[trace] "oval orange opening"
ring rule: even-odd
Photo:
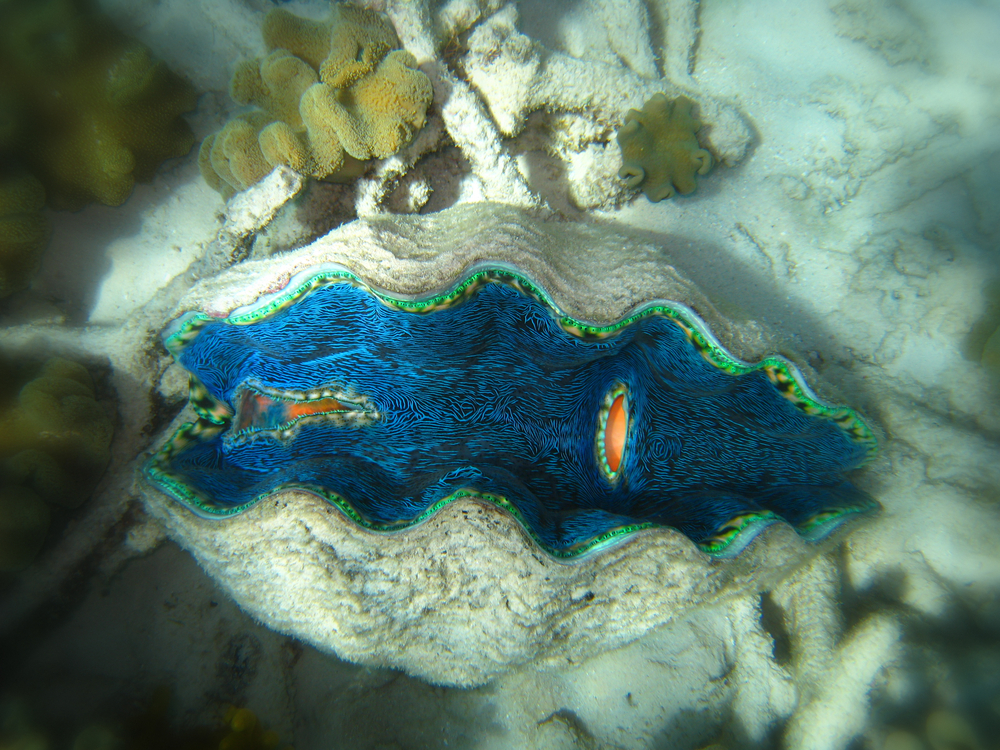
[[[604,439],[605,456],[608,466],[613,473],[618,471],[623,457],[627,427],[627,416],[624,404],[625,394],[620,394],[614,400],[609,410]]]

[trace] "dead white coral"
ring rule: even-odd
[[[689,80],[678,82],[665,78],[646,78],[622,65],[613,65],[582,59],[547,49],[517,30],[517,8],[509,4],[476,29],[469,38],[469,52],[464,61],[469,80],[485,100],[504,135],[516,135],[523,128],[528,114],[539,109],[555,112],[582,112],[599,123],[616,127],[630,108],[639,106],[657,92],[672,96],[685,95],[698,102],[701,119],[712,126],[709,138],[712,149],[723,163],[734,164],[744,157],[751,138],[749,127],[734,109],[685,87]]]
[[[500,9],[504,4],[506,0],[446,0],[436,9],[435,20],[438,37],[446,46],[453,39],[470,28],[481,19],[490,15]],[[411,0],[405,0],[401,3],[397,0],[389,4],[395,6],[413,4]]]
[[[691,53],[697,34],[694,16],[681,14],[675,47],[681,42],[684,49],[674,55],[679,62],[671,63],[685,72],[680,80],[655,75],[655,59],[648,44],[639,45],[650,54],[629,53],[628,59],[617,52],[627,64],[617,64],[579,57],[548,49],[519,30],[517,8],[510,3],[474,29],[470,36],[463,66],[469,81],[484,100],[501,133],[506,136],[516,136],[524,129],[529,115],[536,111],[580,113],[607,129],[616,130],[628,109],[639,107],[656,93],[672,97],[685,95],[698,103],[700,119],[707,125],[707,140],[714,155],[724,164],[731,165],[742,160],[751,141],[751,133],[747,124],[735,109],[698,92],[688,72]],[[611,199],[624,188],[616,178],[612,181],[599,172],[586,179],[596,182],[595,190]],[[602,10],[602,14],[626,12],[618,3]],[[649,37],[641,27],[638,31],[640,41]],[[568,153],[560,153],[569,162]]]
[[[669,79],[679,82],[687,81],[692,75],[694,64],[694,51],[697,43],[699,32],[698,14],[699,0],[655,0],[650,5],[663,33],[663,50],[662,54],[664,73]]]
[[[438,105],[445,130],[468,162],[480,185],[480,198],[490,201],[523,207],[538,207],[542,202],[530,189],[512,157],[503,146],[499,132],[480,101],[467,83],[454,76],[440,59],[442,45],[446,43],[441,32],[459,33],[465,25],[473,23],[490,4],[487,0],[480,2],[452,2],[445,6],[435,20],[424,3],[396,1],[390,3],[386,9],[406,48],[415,55],[422,70],[430,77],[434,90],[434,100]],[[362,215],[372,215],[374,204],[381,200],[381,196],[375,201],[369,201]]]
[[[355,210],[359,217],[373,216],[384,211],[384,205],[391,192],[404,180],[414,167],[424,156],[437,150],[446,142],[444,124],[440,115],[436,114],[430,115],[424,128],[416,134],[414,140],[405,148],[389,157],[378,162],[372,172],[357,180],[355,190]],[[427,201],[426,196],[421,204],[412,210],[417,210]],[[428,192],[432,189],[427,185]]]
[[[446,133],[462,152],[480,186],[473,192],[487,199],[522,206],[539,205],[538,186],[512,156],[503,139],[517,136],[524,130],[529,116],[540,109],[553,114],[573,114],[590,122],[590,139],[560,137],[555,128],[545,150],[566,164],[568,200],[581,209],[605,207],[622,202],[628,193],[617,175],[621,157],[612,136],[627,111],[660,92],[672,96],[686,95],[696,101],[713,152],[722,163],[733,165],[742,159],[751,140],[750,127],[734,109],[699,93],[690,73],[698,31],[696,4],[691,0],[664,0],[662,7],[654,4],[655,17],[651,19],[641,0],[617,0],[613,3],[588,0],[563,20],[557,42],[564,51],[548,49],[519,30],[517,5],[493,0],[452,0],[439,6],[426,2],[389,1],[384,5],[404,45],[431,79]],[[403,172],[380,170],[371,184],[360,184],[359,215],[368,215],[381,210],[382,201]],[[661,77],[653,38],[668,16],[665,60],[675,76]]]
[[[769,595],[781,624],[769,626],[771,630],[783,630],[788,639],[780,659],[776,651],[783,647],[763,627],[761,598],[756,595],[738,597],[727,603],[732,641],[726,652],[732,666],[726,680],[732,689],[733,735],[738,742],[756,745],[766,740],[784,721],[784,746],[790,750],[843,750],[869,724],[869,693],[881,674],[895,665],[900,652],[901,627],[895,615],[881,611],[871,615],[845,632],[841,604],[841,580],[844,574],[835,552],[818,553],[810,562],[772,589]]]
[[[790,716],[797,704],[797,693],[792,675],[775,660],[775,643],[762,627],[760,597],[753,596],[735,599],[729,605],[729,619],[733,632],[733,654],[734,666],[729,678],[735,689],[733,704],[734,714],[748,740],[757,743],[764,741],[777,722]]]
[[[799,695],[799,704],[786,729],[785,744],[791,750],[843,750],[868,723],[869,693],[878,675],[898,658],[901,629],[896,617],[885,613],[871,615],[842,636],[842,622],[839,606],[841,573],[829,555],[820,555],[810,564],[774,590],[774,599],[783,609],[791,644],[791,667]]]
[[[576,58],[592,60],[612,65],[624,65],[638,75],[647,78],[659,78],[657,63],[650,38],[650,24],[646,6],[643,0],[618,0],[612,3],[605,0],[585,0],[577,5],[565,11],[558,25],[554,48]]]

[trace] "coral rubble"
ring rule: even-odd
[[[256,107],[229,122],[220,132],[208,136],[202,145],[198,161],[207,183],[227,196],[257,182],[275,166],[282,165],[320,179],[346,180],[360,175],[366,160],[387,157],[402,149],[423,126],[433,95],[430,79],[417,68],[413,55],[401,49],[391,22],[381,13],[348,5],[335,5],[331,17],[323,22],[300,18],[280,9],[271,10],[262,24],[262,36],[270,54],[238,65],[229,90],[235,101]]]
[[[689,194],[697,188],[696,175],[706,175],[712,166],[712,155],[698,143],[697,134],[702,124],[692,113],[693,102],[684,96],[671,101],[661,94],[657,94],[644,104],[641,110],[630,109],[617,136],[622,153],[623,165],[618,174],[631,189],[642,188],[649,200],[654,203],[678,193]]]

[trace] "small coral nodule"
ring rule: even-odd
[[[689,194],[697,188],[696,175],[705,175],[711,170],[713,163],[711,153],[699,144],[697,133],[703,124],[692,113],[694,102],[683,96],[671,101],[662,94],[655,94],[640,110],[632,109],[626,114],[624,123],[618,132],[617,138],[624,162],[618,173],[630,189],[642,188],[649,200],[655,202],[680,194]]]
[[[403,148],[423,125],[434,93],[429,78],[416,68],[416,60],[400,47],[395,31],[385,14],[345,4],[335,4],[330,19],[321,22],[298,17],[280,8],[269,11],[262,25],[262,36],[270,53],[263,58],[241,63],[234,73],[229,90],[234,101],[257,108],[236,118],[203,142],[198,161],[205,180],[226,197],[259,181],[276,166],[283,165],[318,179],[345,181],[361,175],[367,159],[388,157]]]

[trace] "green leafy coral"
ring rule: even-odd
[[[88,498],[109,462],[112,423],[104,408],[96,399],[91,375],[82,365],[62,358],[51,358],[28,380],[12,363],[0,361],[0,571],[18,570],[30,563],[41,547],[48,528],[52,507],[76,508]]]
[[[692,111],[694,103],[684,95],[672,101],[662,94],[656,94],[638,110],[630,109],[616,137],[622,152],[623,164],[618,173],[630,189],[641,188],[652,203],[680,194],[689,194],[697,188],[696,175],[705,175],[711,170],[713,162],[711,153],[700,145],[696,136],[702,124]]]
[[[345,4],[336,4],[326,22],[301,18],[281,9],[270,10],[261,26],[268,56],[239,64],[229,87],[233,100],[255,108],[231,120],[222,130],[204,139],[198,160],[206,181],[226,197],[260,180],[279,163],[319,179],[350,179],[360,174],[367,159],[387,157],[403,148],[424,124],[433,93],[429,78],[416,68],[414,57],[400,47],[395,31],[385,14]]]

